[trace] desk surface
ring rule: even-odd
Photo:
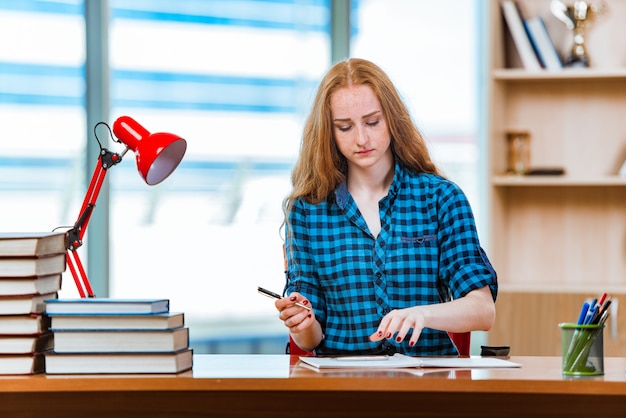
[[[626,358],[605,358],[605,375],[591,378],[567,378],[560,374],[560,357],[511,357],[512,361],[522,364],[522,368],[484,369],[421,369],[312,371],[298,364],[297,358],[284,355],[195,355],[193,370],[176,375],[62,375],[0,376],[0,412],[7,412],[22,416],[41,416],[43,407],[47,417],[64,416],[128,416],[149,412],[151,417],[168,416],[281,416],[290,410],[296,416],[395,416],[501,416],[581,416],[599,412],[603,416],[626,416]]]

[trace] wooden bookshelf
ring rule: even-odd
[[[546,324],[539,318],[518,323],[515,317],[536,309],[548,288],[571,294],[576,303],[581,303],[580,288],[591,298],[610,288],[616,294],[626,294],[626,178],[617,175],[626,157],[626,27],[622,21],[626,13],[626,1],[606,0],[607,9],[587,27],[587,47],[591,63],[591,68],[566,68],[556,71],[528,71],[521,67],[501,14],[498,0],[490,0],[489,14],[487,147],[488,151],[489,237],[489,254],[498,273],[502,296],[498,303],[497,324],[488,336],[489,344],[510,344],[515,355],[554,355],[559,352],[552,337],[550,346],[528,343],[549,336],[561,337],[555,323]],[[506,133],[515,130],[530,131],[530,168],[558,167],[565,169],[565,174],[556,176],[507,176],[507,146]],[[560,54],[566,55],[572,35],[562,23],[551,14],[549,0],[519,0],[522,11],[526,17],[542,16]],[[576,319],[578,312],[569,302],[542,308],[547,317]],[[607,346],[607,355],[626,355],[626,346],[617,344]]]

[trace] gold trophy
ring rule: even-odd
[[[585,28],[588,23],[600,13],[604,11],[605,5],[603,2],[600,6],[589,4],[591,3],[581,0],[574,0],[572,5],[567,5],[559,0],[552,0],[551,5],[551,12],[566,25],[568,29],[573,30],[573,44],[570,54],[566,57],[565,64],[569,67],[589,67],[589,58],[585,46]]]

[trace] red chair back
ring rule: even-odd
[[[450,332],[449,335],[452,341],[456,346],[460,356],[466,357],[470,355],[471,336],[471,332],[455,333]]]

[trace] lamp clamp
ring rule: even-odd
[[[106,170],[115,165],[120,163],[122,160],[122,155],[117,153],[112,152],[105,148],[101,148],[100,153],[100,160],[102,168]]]

